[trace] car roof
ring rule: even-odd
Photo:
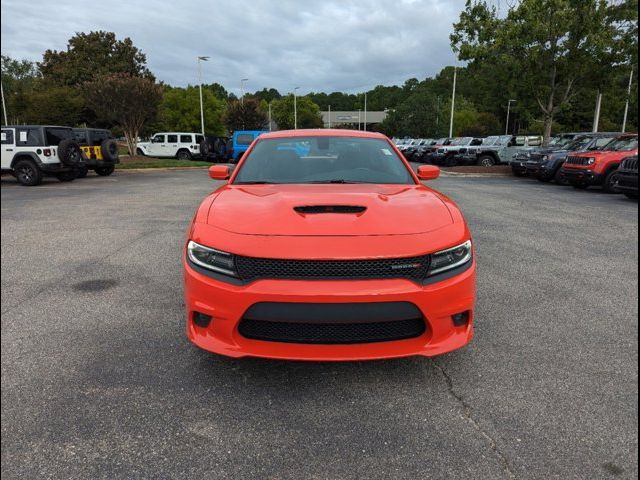
[[[58,128],[71,129],[73,128],[68,126],[52,125],[3,125],[2,128]]]
[[[109,129],[105,128],[84,127],[83,127],[75,127],[73,128],[74,132],[76,130],[81,131],[79,130],[98,131],[109,131]]]
[[[201,133],[193,132],[157,132],[152,135],[166,135],[170,134],[183,135],[202,135]]]
[[[297,130],[286,130],[264,133],[259,137],[263,139],[268,138],[285,138],[308,137],[327,137],[329,136],[340,137],[375,138],[376,139],[388,139],[385,135],[375,132],[368,132],[356,130],[336,129],[299,129]]]

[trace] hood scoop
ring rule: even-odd
[[[326,214],[330,213],[345,214],[361,214],[365,212],[367,208],[363,206],[343,205],[310,205],[306,206],[297,206],[293,208],[297,213],[305,215],[312,214]]]

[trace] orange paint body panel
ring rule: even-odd
[[[336,361],[382,359],[417,355],[434,356],[461,348],[472,339],[476,293],[476,264],[473,256],[461,267],[442,275],[435,274],[424,281],[409,278],[329,278],[257,278],[245,281],[214,274],[194,264],[185,244],[184,269],[187,338],[200,348],[231,357],[249,356],[291,360]],[[325,136],[383,139],[410,171],[409,166],[391,142],[380,134],[339,130],[299,130],[294,132],[278,132],[262,135],[244,155],[229,182],[207,197],[196,212],[187,236],[187,241],[234,257],[303,262],[361,262],[429,258],[470,241],[471,234],[457,206],[448,198],[421,184],[412,171],[413,184],[283,184],[249,185],[233,184],[236,177],[258,142],[268,139]],[[241,325],[255,305],[318,305],[363,307],[373,305],[373,312],[377,305],[410,305],[424,322],[423,332],[407,338],[378,341],[355,341],[344,344],[296,341],[276,341],[251,338],[241,333]],[[297,207],[319,205],[357,205],[363,212],[346,214],[329,211],[319,214],[298,213]],[[193,320],[197,313],[211,319],[204,326]],[[463,312],[467,315],[465,322],[456,324],[452,317]],[[419,268],[420,264],[396,264],[397,269]],[[367,322],[360,317],[353,322]]]

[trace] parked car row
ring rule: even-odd
[[[223,136],[208,136],[191,132],[162,132],[152,135],[148,142],[139,142],[137,146],[137,155],[150,156],[158,158],[176,158],[182,160],[202,160],[214,162],[228,162],[235,163],[248,148],[255,138],[266,131],[259,130],[251,131],[235,131],[231,138]]]
[[[98,175],[105,176],[111,175],[119,161],[117,142],[108,130],[87,128],[74,128],[62,126],[32,125],[2,126],[1,133],[1,173],[14,175],[20,184],[27,186],[34,186],[40,184],[44,176],[52,176],[63,182],[71,181],[86,176],[89,170],[94,170]]]
[[[591,186],[601,186],[606,193],[621,192],[631,198],[638,198],[638,165],[637,161],[638,149],[638,135],[617,133],[588,133],[573,133],[571,138],[566,136],[547,147],[525,152],[518,152],[511,163],[513,173],[518,176],[530,175],[542,182],[554,182],[558,184],[570,185],[577,189],[585,189]]]
[[[530,149],[541,146],[543,140],[541,136],[525,136],[503,135],[483,138],[467,137],[431,139],[396,140],[396,144],[400,150],[409,161],[439,165],[448,167],[462,165],[480,165],[488,167],[501,164],[509,164],[512,158],[518,151]]]

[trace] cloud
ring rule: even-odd
[[[284,94],[299,85],[301,93],[312,91],[359,91],[381,84],[400,84],[410,77],[425,78],[456,62],[449,44],[449,34],[464,5],[464,0],[403,0],[399,2],[384,0],[308,0],[304,2],[292,0],[271,1],[267,0],[183,0],[179,2],[126,1],[88,2],[80,0],[31,1],[3,0],[1,4],[2,54],[39,61],[45,49],[65,49],[67,41],[75,32],[95,30],[114,31],[119,38],[129,37],[147,56],[148,65],[160,80],[179,86],[197,83],[196,55],[209,55],[209,62],[203,64],[203,82],[221,82],[230,92],[239,93],[241,78],[248,78],[247,92],[273,86]]]

